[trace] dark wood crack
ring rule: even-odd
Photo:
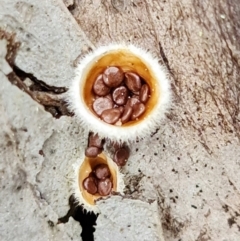
[[[19,42],[15,41],[15,35],[6,32],[0,29],[0,39],[6,39],[8,43],[7,46],[7,53],[5,58],[8,63],[11,67],[13,71],[7,75],[8,80],[14,85],[24,92],[28,94],[31,98],[43,106],[44,106],[45,110],[51,113],[53,117],[58,118],[64,115],[70,116],[74,115],[69,110],[67,106],[67,102],[61,94],[63,94],[69,90],[65,87],[57,87],[48,85],[43,81],[36,78],[33,73],[28,73],[19,68],[15,63],[15,58],[18,50],[20,46]],[[31,82],[30,86],[25,85],[25,79],[30,79]]]
[[[92,212],[87,212],[81,205],[80,207],[78,203],[72,194],[69,198],[69,204],[70,208],[66,215],[60,218],[59,217],[58,223],[64,223],[68,222],[70,217],[71,217],[75,218],[73,219],[79,222],[82,228],[82,231],[81,236],[83,241],[94,241],[94,237],[93,234],[95,230],[94,226],[96,225],[96,222],[98,215]]]

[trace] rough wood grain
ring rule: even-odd
[[[59,218],[68,212],[68,198],[71,193],[72,164],[78,157],[86,144],[86,133],[72,116],[63,116],[58,120],[46,112],[46,98],[52,98],[52,106],[59,97],[57,87],[67,88],[72,75],[75,58],[82,56],[90,49],[103,44],[122,41],[136,44],[152,52],[169,70],[174,97],[172,106],[165,121],[159,124],[159,129],[150,136],[131,144],[131,157],[124,169],[127,196],[147,204],[157,200],[165,241],[190,240],[222,240],[238,241],[240,234],[240,180],[238,176],[240,169],[240,22],[240,6],[237,0],[203,1],[198,0],[168,1],[147,0],[125,1],[93,1],[87,0],[65,1],[69,10],[58,0],[40,2],[27,0],[20,3],[5,1],[0,1],[0,27],[16,35],[16,40],[22,43],[16,56],[15,67],[5,57],[9,40],[0,40],[0,72],[2,83],[0,87],[0,122],[2,127],[0,148],[1,192],[0,212],[1,216],[0,237],[4,240],[60,240],[80,239],[79,225],[71,220],[65,224],[57,224]],[[107,208],[99,201],[102,213],[97,221],[96,234],[103,238],[105,233],[117,230],[115,225],[105,218],[108,208],[116,209],[114,213],[121,213],[122,203],[115,206],[109,201]],[[10,80],[19,87],[12,86],[6,77],[12,72],[16,78]],[[25,72],[24,78],[13,71],[17,66]],[[37,96],[37,90],[45,102],[39,102],[32,96]],[[33,79],[26,78],[26,72],[34,75],[37,79]],[[142,225],[140,219],[132,222]],[[32,232],[28,233],[30,223]],[[72,13],[79,25],[73,20]],[[124,205],[132,205],[127,201]],[[60,111],[55,107],[54,111]],[[59,115],[66,113],[62,111]]]
[[[108,1],[96,6],[89,1],[80,2],[72,12],[81,27],[89,38],[96,46],[113,42],[125,42],[134,43],[154,53],[168,68],[171,75],[172,87],[174,98],[172,108],[165,123],[160,124],[158,132],[154,134],[150,140],[142,140],[132,146],[132,155],[129,165],[126,169],[129,192],[136,196],[145,200],[152,199],[158,199],[163,214],[162,219],[166,240],[238,240],[240,227],[239,211],[240,207],[240,181],[237,174],[240,168],[240,148],[239,144],[240,132],[240,45],[239,41],[240,33],[240,6],[236,0],[222,1],[201,1],[193,0],[175,1],[111,1],[113,5]]]

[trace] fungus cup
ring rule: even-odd
[[[96,204],[94,202],[100,198],[104,198],[106,196],[101,196],[101,195],[97,193],[93,195],[89,193],[88,192],[88,191],[84,189],[83,184],[84,179],[87,178],[97,165],[102,164],[106,164],[110,170],[111,176],[110,178],[113,185],[112,187],[112,191],[116,192],[123,193],[124,185],[122,175],[119,171],[119,169],[117,165],[113,161],[104,151],[95,158],[91,158],[84,156],[83,156],[77,160],[77,161],[74,165],[75,174],[74,181],[74,195],[76,199],[79,203],[79,205],[83,205],[84,209],[88,211],[94,211],[92,212],[97,213],[99,212]],[[110,193],[108,196],[111,195]]]
[[[81,124],[85,126],[87,130],[97,133],[102,138],[107,137],[114,141],[121,142],[134,140],[138,137],[143,137],[147,134],[149,134],[157,128],[169,105],[171,97],[169,81],[167,77],[165,68],[159,64],[157,59],[152,57],[151,54],[137,47],[130,45],[118,44],[120,45],[112,45],[101,47],[92,52],[82,59],[76,69],[76,74],[69,91],[69,104],[73,111],[80,120]],[[148,100],[145,105],[145,111],[139,118],[130,121],[121,125],[108,124],[101,119],[94,113],[93,106],[93,102],[95,98],[93,91],[93,84],[96,79],[106,68],[112,66],[120,67],[125,72],[131,71],[137,74],[146,82],[149,87],[150,91]]]

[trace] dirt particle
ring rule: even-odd
[[[54,227],[54,223],[50,220],[48,220],[48,224],[50,227]]]
[[[13,142],[12,144],[12,141],[9,140],[6,145],[7,147],[12,146]]]
[[[236,223],[235,219],[233,218],[235,217],[232,217],[228,219],[228,224],[231,229],[232,225]]]

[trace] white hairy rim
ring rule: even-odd
[[[95,214],[99,213],[99,210],[97,204],[96,205],[92,205],[87,202],[84,198],[81,190],[79,184],[79,176],[85,174],[79,172],[81,166],[85,158],[85,155],[83,155],[78,159],[77,159],[76,163],[73,164],[74,174],[75,175],[71,178],[72,180],[72,190],[75,198],[78,204],[78,205],[82,205],[84,209],[88,212],[94,212]],[[117,186],[116,192],[123,194],[124,187],[125,187],[123,179],[123,174],[119,172],[119,168],[116,164],[109,156],[105,151],[104,155],[105,155],[107,159],[107,163],[111,165],[116,171],[117,176],[112,178],[116,178],[116,182]],[[108,196],[104,198],[108,198],[110,196]]]
[[[159,65],[157,58],[155,58],[149,53],[140,48],[133,45],[118,44],[114,45],[102,46],[90,53],[80,61],[76,69],[76,73],[69,90],[68,101],[70,107],[86,130],[96,133],[103,138],[108,138],[114,141],[122,142],[127,141],[135,140],[136,137],[140,138],[154,131],[159,125],[159,123],[164,116],[167,109],[168,109],[171,97],[169,81],[167,77],[166,70],[163,66]],[[135,55],[142,60],[142,61],[149,69],[153,75],[154,75],[161,93],[155,106],[149,115],[144,118],[144,121],[140,121],[140,122],[131,126],[118,126],[107,124],[92,113],[87,107],[80,93],[80,89],[82,88],[84,79],[89,71],[89,66],[110,51],[117,50],[121,50],[121,49],[130,51]]]

